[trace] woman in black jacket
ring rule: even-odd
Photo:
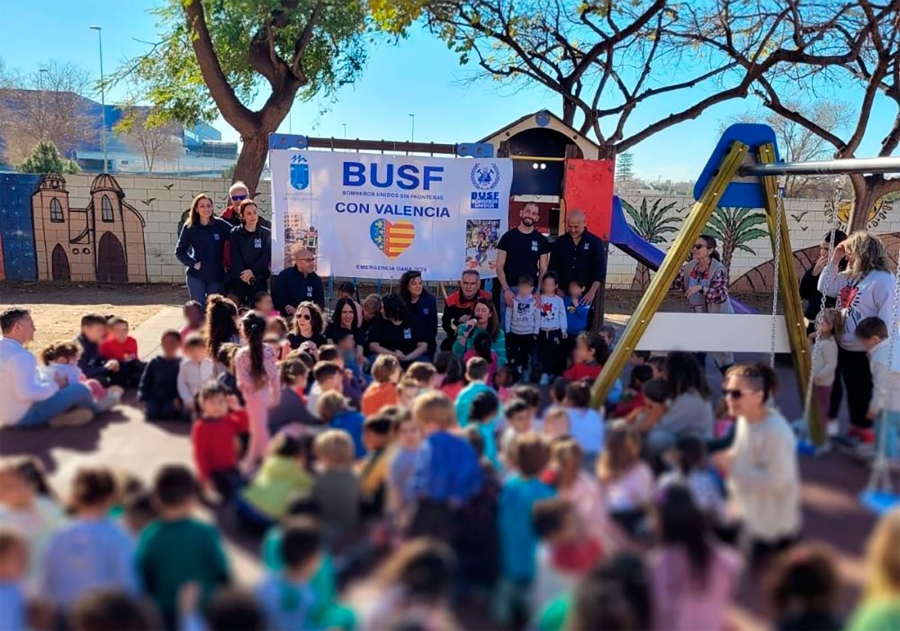
[[[403,301],[409,314],[417,319],[422,335],[429,346],[426,355],[420,357],[420,361],[430,361],[434,356],[437,345],[436,341],[438,326],[438,312],[436,298],[425,288],[421,272],[416,270],[408,270],[402,275],[399,285],[399,294]]]
[[[191,299],[205,305],[207,296],[213,294],[221,294],[225,293],[226,274],[224,266],[223,251],[232,227],[225,221],[215,216],[213,200],[206,193],[200,193],[192,201],[188,217],[181,231],[175,250],[175,256],[186,268],[186,282]]]
[[[231,290],[239,299],[241,304],[247,304],[250,299],[259,292],[266,291],[270,274],[271,248],[271,232],[261,224],[257,204],[251,199],[245,199],[238,205],[238,214],[241,223],[232,229],[230,234],[231,282]]]

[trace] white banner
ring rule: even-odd
[[[408,269],[420,270],[428,281],[458,279],[464,269],[478,270],[483,277],[494,277],[498,240],[507,228],[512,166],[511,159],[438,158],[317,151],[275,150],[269,153],[272,178],[273,272],[290,265],[291,252],[303,247],[317,254],[318,274],[371,279],[397,279]]]

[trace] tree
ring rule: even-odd
[[[768,110],[808,130],[834,148],[833,159],[854,158],[871,124],[883,121],[884,127],[879,157],[891,156],[900,143],[900,21],[896,18],[900,10],[900,0],[889,0],[879,3],[868,0],[848,0],[807,5],[802,10],[796,0],[788,2],[756,0],[760,4],[788,5],[790,13],[786,20],[791,24],[799,54],[767,66],[754,82],[754,91]],[[828,89],[836,93],[845,92],[849,86],[856,86],[862,93],[847,133],[829,129],[816,120],[815,113],[794,105],[793,96],[799,93],[814,93]],[[867,215],[879,198],[900,189],[900,179],[889,179],[881,175],[851,175],[855,205],[849,222],[849,230],[865,229]],[[693,39],[697,45],[708,47],[726,59],[744,66],[758,63],[717,32],[700,32]],[[896,114],[881,121],[873,121],[872,108],[878,97],[894,102]],[[817,15],[817,27],[808,18],[811,11]],[[744,0],[730,0],[726,4],[733,7]]]
[[[634,158],[632,153],[623,153],[617,157],[616,166],[616,178],[620,180],[629,181],[634,179],[634,170],[633,172]]]
[[[775,131],[781,160],[788,162],[823,160],[831,159],[834,153],[833,147],[822,137],[795,121],[781,116],[769,110],[762,109],[744,113],[731,118],[723,125],[723,129],[731,124],[745,122],[759,122],[767,124]],[[808,111],[808,117],[820,127],[832,133],[845,129],[851,122],[852,114],[848,103],[832,100],[819,100],[807,105],[790,104],[790,109]],[[786,197],[821,198],[830,199],[833,193],[832,180],[809,176],[786,176],[785,181]]]
[[[0,125],[6,146],[7,160],[14,164],[25,159],[42,140],[50,141],[65,154],[71,152],[80,144],[98,137],[100,121],[90,116],[90,102],[84,97],[91,92],[89,74],[73,64],[53,61],[36,72],[27,75],[5,70],[5,65],[0,67]]]
[[[784,6],[774,9],[761,5],[761,0],[721,0],[675,4],[661,0],[563,2],[559,0],[454,0],[409,0],[401,4],[388,0],[370,0],[377,25],[402,36],[413,21],[420,19],[458,54],[463,65],[473,60],[479,69],[477,76],[517,85],[542,87],[560,96],[563,120],[584,135],[593,134],[605,159],[625,152],[652,135],[685,120],[697,118],[712,105],[747,96],[756,79],[774,65],[798,59],[802,53],[795,41],[816,42],[815,35],[794,33],[790,16],[801,0],[771,0]],[[727,35],[732,45],[755,63],[743,65],[722,55],[714,56],[698,43],[698,36],[709,32]],[[635,124],[632,115],[641,105],[671,105],[673,112]],[[722,6],[741,3],[740,18],[734,25]],[[803,27],[827,26],[815,16],[804,23]]]
[[[354,80],[361,70],[365,59],[363,33],[366,26],[366,7],[364,1],[328,2],[321,0],[163,0],[164,4],[152,12],[160,19],[161,39],[146,54],[126,62],[111,78],[111,83],[127,78],[137,83],[141,95],[156,108],[160,117],[189,126],[201,121],[212,121],[218,113],[240,134],[243,145],[233,176],[255,189],[266,160],[269,133],[275,132],[287,115],[297,95],[306,100],[320,93],[330,97],[338,87]],[[259,110],[250,110],[250,104],[261,90],[268,94]]]
[[[657,198],[650,207],[647,198],[642,198],[639,209],[623,199],[620,200],[624,210],[632,222],[632,228],[644,239],[650,243],[657,244],[665,243],[666,235],[677,233],[681,222],[678,217],[666,216],[670,210],[676,206],[676,201],[660,207],[663,198]],[[650,270],[642,263],[638,263],[632,285],[632,289],[645,290],[649,284],[650,276]]]
[[[17,166],[18,171],[24,173],[55,174],[68,174],[80,172],[80,168],[75,161],[62,158],[52,141],[45,140],[38,143],[33,152],[28,158]]]
[[[722,262],[726,269],[730,271],[734,252],[740,250],[755,256],[756,252],[747,244],[758,238],[768,237],[768,231],[757,227],[766,223],[766,216],[758,209],[721,207],[716,209],[710,218],[707,229],[710,235],[715,237],[721,246]]]
[[[156,161],[174,158],[182,146],[180,135],[182,130],[178,125],[160,116],[152,108],[127,105],[122,108],[124,112],[123,116],[113,129],[114,133],[121,135],[130,146],[136,150],[141,152],[144,158],[145,169],[149,173],[153,172]]]

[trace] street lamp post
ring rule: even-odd
[[[40,102],[41,122],[42,128],[46,123],[45,97],[44,90],[44,79],[45,75],[49,75],[49,70],[45,67],[39,67],[39,94]],[[41,129],[41,140],[44,140],[44,133],[48,130],[44,129]]]
[[[343,136],[345,140],[347,137],[347,125],[346,123],[342,123],[343,131]]]
[[[103,63],[102,40],[102,27],[93,24],[89,29],[97,31],[98,35],[99,50],[100,72],[101,111],[101,139],[103,155],[103,172],[105,173],[109,167],[108,156],[105,103],[105,93]]]
[[[415,138],[415,114],[410,113],[408,116],[411,117],[411,142],[414,142]]]

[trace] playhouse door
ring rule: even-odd
[[[590,160],[567,158],[565,164],[564,187],[564,204],[560,204],[567,210],[580,209],[586,214],[587,229],[605,241],[609,240],[614,182],[615,164],[614,160]],[[566,220],[561,212],[560,223]],[[565,231],[564,224],[560,229],[561,233]]]
[[[59,243],[54,248],[51,255],[52,277],[53,281],[70,281],[71,277],[70,268],[66,252]]]
[[[101,282],[122,283],[128,283],[127,261],[123,247],[119,239],[111,232],[105,232],[99,241],[97,271],[97,280]]]

